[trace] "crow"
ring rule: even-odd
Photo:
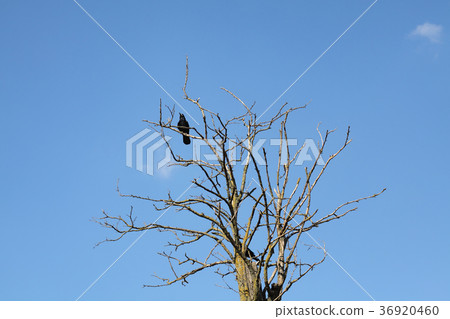
[[[253,259],[257,261],[259,261],[259,260],[253,252],[254,251],[249,250],[251,249],[247,247],[246,256],[247,257],[251,259]]]
[[[179,114],[180,116],[178,124],[178,129],[183,133],[189,134],[189,124],[187,120],[185,118],[184,114],[180,113]],[[183,143],[187,145],[190,144],[190,137],[185,135],[183,135]]]

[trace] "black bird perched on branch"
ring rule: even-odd
[[[259,261],[259,260],[253,252],[254,251],[249,250],[251,249],[247,247],[246,256],[247,257],[251,259],[253,259],[257,261]]]
[[[178,124],[178,129],[183,133],[189,134],[189,124],[184,115],[185,114],[179,113],[180,116]],[[183,135],[183,143],[187,145],[190,144],[190,137],[185,135]]]

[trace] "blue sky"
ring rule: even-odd
[[[155,120],[160,97],[168,106],[175,103],[71,0],[27,1],[0,1],[0,105],[1,173],[0,300],[74,300],[137,238],[136,234],[93,248],[96,243],[113,234],[91,221],[104,209],[114,214],[126,214],[131,204],[142,220],[154,220],[157,216],[151,205],[118,197],[115,189],[118,178],[123,192],[164,197],[169,189],[174,195],[182,193],[197,172],[177,169],[149,176],[125,165],[125,141],[146,127],[142,119]],[[294,114],[291,138],[316,138],[315,128],[320,121],[323,128],[337,129],[331,147],[342,141],[348,124],[352,129],[353,143],[332,166],[320,185],[316,205],[324,209],[334,207],[347,200],[373,193],[387,186],[388,191],[378,199],[362,203],[358,212],[333,224],[322,227],[310,234],[325,244],[331,255],[377,300],[448,300],[450,296],[450,277],[449,273],[450,171],[445,162],[449,156],[450,82],[450,3],[446,1],[380,1],[280,99],[265,116],[270,116],[285,100],[292,105],[302,105],[310,101],[309,107]],[[262,113],[373,1],[270,1],[184,2],[79,0],[80,4],[187,110],[194,109],[182,99],[185,57],[189,55],[191,72],[189,92],[224,117],[236,114],[240,107],[219,88],[228,88]],[[141,288],[152,280],[151,275],[167,272],[167,263],[157,255],[168,238],[149,231],[83,296],[82,300],[237,300],[237,295],[215,285],[223,283],[211,272],[197,275],[186,287],[178,285],[161,289]],[[286,300],[370,300],[368,296],[330,259],[294,286]],[[167,222],[178,217],[170,210],[163,217]],[[176,174],[179,178],[177,184],[170,180]]]

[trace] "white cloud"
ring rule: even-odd
[[[410,35],[412,36],[423,37],[434,43],[437,43],[441,41],[442,31],[443,33],[443,27],[440,25],[430,23],[426,22],[426,23],[419,25],[412,31]]]

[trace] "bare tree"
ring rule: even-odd
[[[293,168],[302,148],[293,153],[290,146],[282,141],[288,141],[287,125],[289,116],[297,110],[306,106],[288,108],[286,102],[270,120],[258,121],[253,105],[249,106],[230,91],[222,89],[242,105],[243,113],[227,120],[222,119],[220,115],[202,106],[199,99],[190,98],[187,92],[188,65],[186,60],[186,75],[183,90],[185,99],[192,103],[202,116],[201,128],[190,127],[190,134],[181,132],[173,122],[175,114],[174,108],[166,107],[169,117],[164,121],[162,103],[159,108],[159,121],[146,121],[165,138],[174,161],[173,165],[198,167],[202,178],[194,178],[192,182],[198,192],[181,199],[174,199],[170,193],[164,199],[119,193],[122,196],[153,202],[155,211],[163,211],[172,207],[178,211],[188,214],[199,221],[196,228],[186,228],[181,225],[167,224],[162,221],[137,224],[132,209],[127,217],[113,216],[103,210],[103,217],[97,220],[102,225],[115,231],[118,236],[105,241],[115,241],[130,233],[151,230],[174,233],[175,242],[169,244],[173,251],[159,253],[167,259],[173,276],[169,278],[155,277],[161,282],[146,287],[168,286],[177,283],[186,284],[191,276],[203,270],[211,268],[225,280],[230,275],[235,275],[240,300],[279,300],[293,285],[326,259],[326,251],[323,246],[315,247],[322,250],[324,256],[313,262],[305,262],[305,256],[300,254],[300,240],[305,233],[321,225],[341,218],[357,209],[356,204],[362,200],[378,197],[385,189],[372,195],[345,202],[333,210],[322,214],[311,206],[312,193],[331,162],[351,143],[349,127],[341,147],[334,152],[320,166],[319,162],[333,130],[322,134],[318,126],[317,130],[320,141],[317,146],[319,154],[309,168],[305,167],[301,177]],[[204,144],[215,156],[214,162],[198,158],[188,159],[176,154],[172,146],[165,137],[166,130],[187,136]],[[258,138],[266,132],[276,132],[280,142],[275,162],[271,162],[266,150],[262,147],[262,156],[254,151],[253,147]],[[194,256],[190,247],[201,241],[208,241],[210,249],[199,256]],[[250,248],[258,247],[256,255]],[[179,273],[176,268],[183,268],[183,274]],[[176,253],[184,249],[184,253],[180,256]],[[227,288],[233,289],[228,283]]]

